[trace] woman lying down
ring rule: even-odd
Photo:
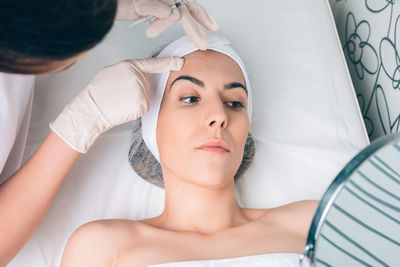
[[[251,89],[243,63],[229,45],[228,40],[211,35],[209,51],[199,51],[187,37],[180,38],[162,50],[156,58],[121,62],[105,69],[95,77],[88,89],[74,100],[51,125],[52,130],[76,150],[85,153],[98,134],[116,125],[142,116],[142,138],[136,140],[130,152],[130,161],[136,172],[149,181],[165,188],[165,206],[162,214],[156,217],[138,221],[126,220],[104,220],[91,222],[82,226],[73,233],[65,248],[61,267],[140,266],[298,266],[299,254],[303,252],[309,227],[317,205],[317,201],[302,201],[270,209],[247,209],[239,207],[236,201],[234,181],[240,178],[254,155],[254,142],[249,133],[251,114]],[[129,73],[134,76],[128,92],[116,87],[118,78],[106,78],[105,72],[114,73],[116,77]],[[83,109],[86,117],[75,115]],[[147,72],[160,72],[149,77]],[[125,112],[133,109],[132,115]],[[74,116],[81,119],[74,121]]]

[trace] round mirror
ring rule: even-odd
[[[380,138],[367,147],[348,163],[344,169],[337,176],[324,195],[317,210],[311,225],[304,254],[310,261],[312,266],[400,266],[400,133]]]

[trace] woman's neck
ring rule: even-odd
[[[205,234],[212,234],[221,230],[241,225],[250,221],[243,213],[241,208],[237,204],[235,196],[235,187],[232,177],[232,181],[223,186],[215,188],[206,187],[184,182],[180,179],[176,179],[169,177],[165,179],[165,207],[163,212],[157,219],[159,226],[165,229],[176,231],[184,231],[195,232]]]

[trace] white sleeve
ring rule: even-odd
[[[23,75],[0,73],[0,185],[20,167],[28,133],[33,97],[34,79],[34,75]]]

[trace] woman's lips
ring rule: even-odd
[[[227,150],[221,147],[215,147],[207,146],[209,147],[204,147],[200,149],[203,150],[211,152],[228,152]]]
[[[201,146],[197,147],[197,149],[199,149],[211,152],[229,152],[229,146],[225,141],[221,139],[219,140],[215,139],[211,139],[202,144]]]

